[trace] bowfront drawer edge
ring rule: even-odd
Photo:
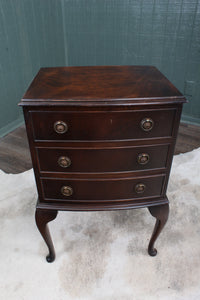
[[[29,112],[31,120],[34,140],[37,141],[83,141],[112,141],[131,140],[150,139],[160,137],[172,137],[173,133],[173,126],[175,119],[177,107],[172,108],[155,109],[143,110],[109,111],[101,111],[95,112],[83,111],[79,112],[71,111],[67,112],[57,111],[38,111],[30,110]],[[147,130],[142,127],[147,123],[150,129]],[[61,135],[55,128],[55,124],[59,130],[63,130]],[[106,117],[101,117],[103,113]],[[49,119],[51,119],[51,123],[49,123]],[[153,124],[149,124],[150,120]],[[77,122],[79,123],[77,128]]]
[[[157,169],[166,169],[167,160],[170,144],[161,144],[158,145],[119,147],[91,148],[62,148],[57,147],[52,148],[46,147],[36,147],[38,163],[38,168],[41,174],[44,173],[70,174],[93,173],[93,174],[110,173],[117,173],[145,171]],[[61,158],[63,162],[67,164],[62,165]]]
[[[69,179],[45,178],[41,178],[41,182],[43,193],[43,201],[55,201],[56,198],[58,202],[59,201],[68,202],[70,201],[75,202],[83,202],[87,201],[92,202],[122,201],[124,199],[136,199],[143,198],[158,197],[162,196],[163,184],[166,174],[158,174],[160,175],[145,176],[141,177],[121,178],[112,178],[108,179],[102,178],[98,179],[94,178],[75,179],[73,178]],[[68,194],[63,193],[63,187],[71,192]]]
[[[122,210],[140,208],[149,207],[157,205],[169,204],[167,197],[158,197],[156,198],[152,198],[151,201],[142,200],[142,201],[138,199],[133,202],[134,201],[129,201],[105,203],[79,203],[73,204],[75,203],[49,202],[41,202],[38,198],[37,206],[36,204],[37,209],[46,209],[55,210],[55,209],[63,211],[97,211],[118,210]]]

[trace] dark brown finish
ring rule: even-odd
[[[28,143],[26,131],[24,125],[23,125],[1,138],[0,141],[0,167],[4,172],[9,173],[18,173],[23,172],[32,168],[32,165]],[[175,150],[175,154],[185,153],[186,152],[191,151],[199,147],[200,147],[200,126],[183,123],[181,123],[179,129]]]
[[[81,67],[47,68],[41,69],[20,103],[23,107],[32,159],[38,191],[38,197],[37,209],[48,211],[66,210],[83,211],[93,210],[126,209],[142,207],[160,207],[149,210],[159,220],[151,240],[149,254],[152,255],[154,242],[161,230],[166,219],[166,206],[168,202],[166,192],[181,112],[185,98],[156,68],[147,66],[118,66],[114,67]],[[43,238],[49,241],[43,229]],[[43,218],[42,213],[38,213],[38,219]]]
[[[55,210],[46,210],[36,209],[35,216],[35,218],[38,229],[46,243],[49,250],[49,253],[46,258],[47,262],[53,262],[55,258],[55,253],[54,248],[47,223],[55,219],[57,215],[57,211]]]
[[[152,216],[156,218],[156,222],[152,236],[149,243],[148,250],[149,255],[154,256],[157,254],[157,250],[154,248],[154,244],[156,240],[166,223],[168,219],[169,211],[169,206],[168,204],[164,204],[166,205],[152,206],[148,208]]]
[[[152,206],[166,204],[166,198],[163,198],[159,197],[157,198],[153,198],[153,201],[148,201],[151,199],[147,198],[135,198],[134,201],[130,199],[129,201],[115,202],[104,202],[102,206],[102,202],[93,202],[91,205],[87,203],[82,202],[76,203],[78,205],[74,205],[74,201],[52,202],[41,202],[37,203],[37,208],[43,209],[54,210],[56,209],[60,211],[102,211],[128,209],[142,208]]]
[[[51,111],[31,112],[31,116],[33,124],[35,140],[63,140],[67,141],[72,140],[107,140],[146,139],[157,137],[172,136],[172,132],[176,109],[172,109],[158,110],[156,108],[153,110],[132,111],[128,110],[107,112],[101,111],[92,113],[88,111],[80,112],[65,112],[61,111],[59,112]],[[141,126],[141,122],[144,116],[146,116],[154,120],[154,125],[152,130],[145,131]],[[54,125],[58,120],[62,120],[62,122],[68,124],[68,130],[60,134],[55,131]]]
[[[23,105],[27,101],[29,105],[32,104],[32,100],[51,104],[54,101],[62,100],[67,104],[71,102],[75,103],[81,101],[92,101],[97,100],[101,102],[107,101],[111,101],[119,99],[126,103],[128,99],[132,100],[132,99],[138,103],[140,99],[144,99],[149,103],[153,103],[152,99],[158,99],[161,103],[165,102],[166,98],[172,98],[172,103],[174,100],[185,102],[184,97],[167,79],[167,78],[154,67],[150,66],[94,66],[92,67],[71,67],[49,68],[42,68],[37,75],[23,97]]]
[[[131,198],[134,202],[134,198],[142,197],[146,197],[148,198],[153,196],[156,197],[162,196],[162,188],[163,184],[164,176],[159,175],[139,178],[127,178],[111,180],[101,179],[100,180],[87,178],[79,180],[73,178],[69,179],[58,179],[60,180],[54,178],[42,179],[42,184],[44,193],[43,200],[46,201],[68,201],[69,199],[78,202],[97,202],[122,201],[124,202],[130,200]],[[67,198],[60,193],[61,187],[64,185],[70,186],[73,190],[73,194]],[[136,191],[136,186],[140,183],[144,184],[146,188],[142,195]]]
[[[133,146],[118,148],[92,148],[92,144],[90,148],[49,148],[51,147],[43,148],[38,147],[37,149],[40,172],[46,172],[83,172],[87,173],[91,172],[95,173],[106,172],[118,172],[138,170],[146,170],[166,167],[167,157],[169,146],[168,144],[146,146],[139,147]],[[63,160],[64,167],[60,165]],[[106,162],[103,165],[102,162]]]

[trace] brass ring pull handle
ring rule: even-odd
[[[62,157],[59,157],[58,162],[59,166],[64,167],[62,168],[66,168],[70,166],[71,165],[71,161],[69,157],[64,156],[60,156]]]
[[[62,134],[66,132],[68,129],[68,127],[66,123],[62,121],[56,121],[54,124],[54,129],[58,134]]]
[[[154,121],[150,118],[145,118],[141,121],[140,125],[141,127],[144,131],[148,131],[152,130],[152,129],[154,125]]]
[[[141,194],[139,193],[144,193],[145,189],[146,189],[146,185],[142,183],[140,183],[136,185],[135,188],[136,193]]]
[[[61,192],[63,196],[67,196],[68,197],[72,195],[73,193],[73,189],[69,186],[64,186],[61,188]]]
[[[149,161],[149,155],[146,153],[142,153],[138,155],[137,160],[139,164],[144,165],[148,163]]]

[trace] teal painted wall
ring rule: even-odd
[[[186,95],[190,103],[184,106],[183,119],[189,122],[200,123],[200,1],[196,0],[139,0],[12,0],[0,0],[0,102],[1,106],[0,119],[0,134],[5,133],[21,122],[21,113],[17,104],[31,80],[41,66],[82,65],[124,65],[128,64],[155,65]]]
[[[192,122],[200,124],[200,1],[190,0],[145,0],[141,1],[133,0],[106,0],[108,1],[90,0],[85,1],[75,0],[70,1],[62,0],[63,8],[65,40],[65,46],[67,49],[69,65],[113,65],[120,64],[155,65],[179,88],[182,93],[186,94],[190,103],[184,106],[184,114],[183,119]]]
[[[63,29],[61,5],[60,1],[50,0],[0,0],[0,135],[5,134],[17,126],[22,122],[22,111],[17,105],[24,93],[27,87],[41,66],[60,66],[64,64],[65,51],[64,50]]]

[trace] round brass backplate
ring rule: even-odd
[[[144,165],[148,163],[149,161],[149,154],[145,153],[142,153],[138,155],[137,160],[139,164]]]
[[[141,122],[140,124],[142,129],[145,131],[149,131],[152,130],[152,129],[154,125],[154,121],[150,118],[144,118]]]
[[[65,196],[69,197],[70,196],[73,194],[73,189],[69,186],[62,186],[61,191],[62,195]]]
[[[55,129],[56,133],[61,134],[65,133],[68,129],[68,127],[66,123],[62,121],[56,121],[54,124],[54,131]]]
[[[140,183],[136,185],[135,188],[136,193],[140,194],[138,193],[144,193],[145,189],[146,189],[146,185],[142,183]]]
[[[62,157],[59,157],[58,162],[59,166],[62,166],[60,167],[66,168],[70,166],[71,165],[71,161],[69,157],[65,156],[60,156]]]

